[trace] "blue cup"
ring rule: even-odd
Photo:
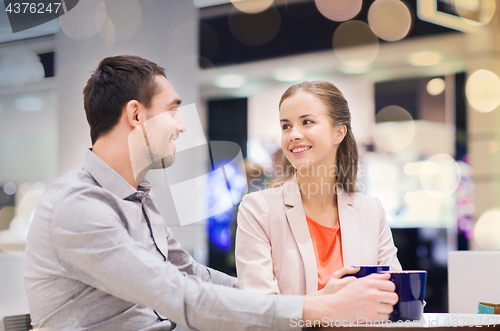
[[[392,321],[422,320],[423,312],[424,300],[426,284],[427,272],[423,270],[419,270],[415,271],[388,271],[391,275],[390,280],[394,283],[396,288],[395,291],[399,298],[398,302],[394,305],[393,312],[389,315],[389,319]]]
[[[353,276],[357,278],[365,277],[366,276],[375,273],[380,273],[384,271],[389,271],[390,267],[386,265],[371,265],[373,266],[367,265],[362,265],[360,266],[353,266],[355,267],[359,267],[360,269],[359,271],[353,274],[344,275],[342,278],[346,277]]]

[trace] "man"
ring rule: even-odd
[[[175,139],[187,129],[177,109],[181,101],[165,75],[164,69],[152,62],[135,56],[117,56],[104,59],[89,79],[84,90],[84,106],[90,127],[93,148],[87,152],[82,166],[60,177],[50,185],[37,208],[27,240],[26,287],[33,327],[62,330],[170,330],[177,323],[196,330],[290,329],[299,320],[342,319],[359,316],[373,320],[386,319],[398,299],[388,275],[377,275],[358,280],[352,278],[334,279],[322,294],[302,296],[266,296],[238,290],[236,279],[199,264],[180,246],[165,223],[143,178],[146,171],[134,172],[130,152],[130,134],[144,128],[148,120],[161,116],[160,136],[164,137],[164,148],[159,156],[163,162],[152,162],[149,168],[165,167],[174,163]]]

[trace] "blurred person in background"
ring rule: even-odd
[[[236,263],[240,289],[267,294],[308,294],[334,290],[343,284],[341,278],[358,270],[348,266],[371,265],[389,265],[391,270],[401,270],[391,232],[380,200],[358,193],[356,182],[358,162],[358,150],[351,128],[351,117],[347,102],[337,87],[327,82],[315,81],[292,85],[282,96],[279,104],[282,133],[281,144],[285,159],[269,189],[246,195],[240,205],[237,219],[236,252]]]

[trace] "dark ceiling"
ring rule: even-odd
[[[323,16],[317,9],[313,0],[296,3],[274,6],[262,13],[253,15],[238,13],[227,15],[233,4],[216,6],[227,14],[214,16],[206,13],[213,12],[214,8],[207,8],[201,9],[200,18],[200,55],[202,59],[199,64],[203,68],[228,65],[311,52],[332,49],[332,39],[334,31],[342,22],[331,21]],[[410,32],[405,39],[457,31],[420,20],[416,17],[416,0],[403,0],[412,11],[413,23]],[[235,38],[230,30],[228,21],[229,17],[238,24],[246,21],[244,34],[251,36],[252,34],[263,35],[275,28],[280,28],[275,37],[270,41],[260,46],[250,46],[242,43]],[[352,19],[367,22],[367,15],[369,7],[374,0],[363,0],[362,10]],[[282,23],[277,27],[269,23],[274,20]]]

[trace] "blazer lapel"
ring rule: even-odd
[[[292,207],[285,213],[295,240],[297,244],[304,265],[306,286],[306,292],[310,293],[318,291],[318,273],[316,261],[316,258],[312,244],[308,226],[306,220],[299,189],[296,177],[292,177],[294,178],[283,184],[283,192],[285,205]]]
[[[344,266],[348,266],[359,265],[361,261],[360,249],[359,226],[358,210],[353,207],[354,203],[354,194],[350,195],[342,189],[337,194],[338,208],[340,224],[343,259]]]

